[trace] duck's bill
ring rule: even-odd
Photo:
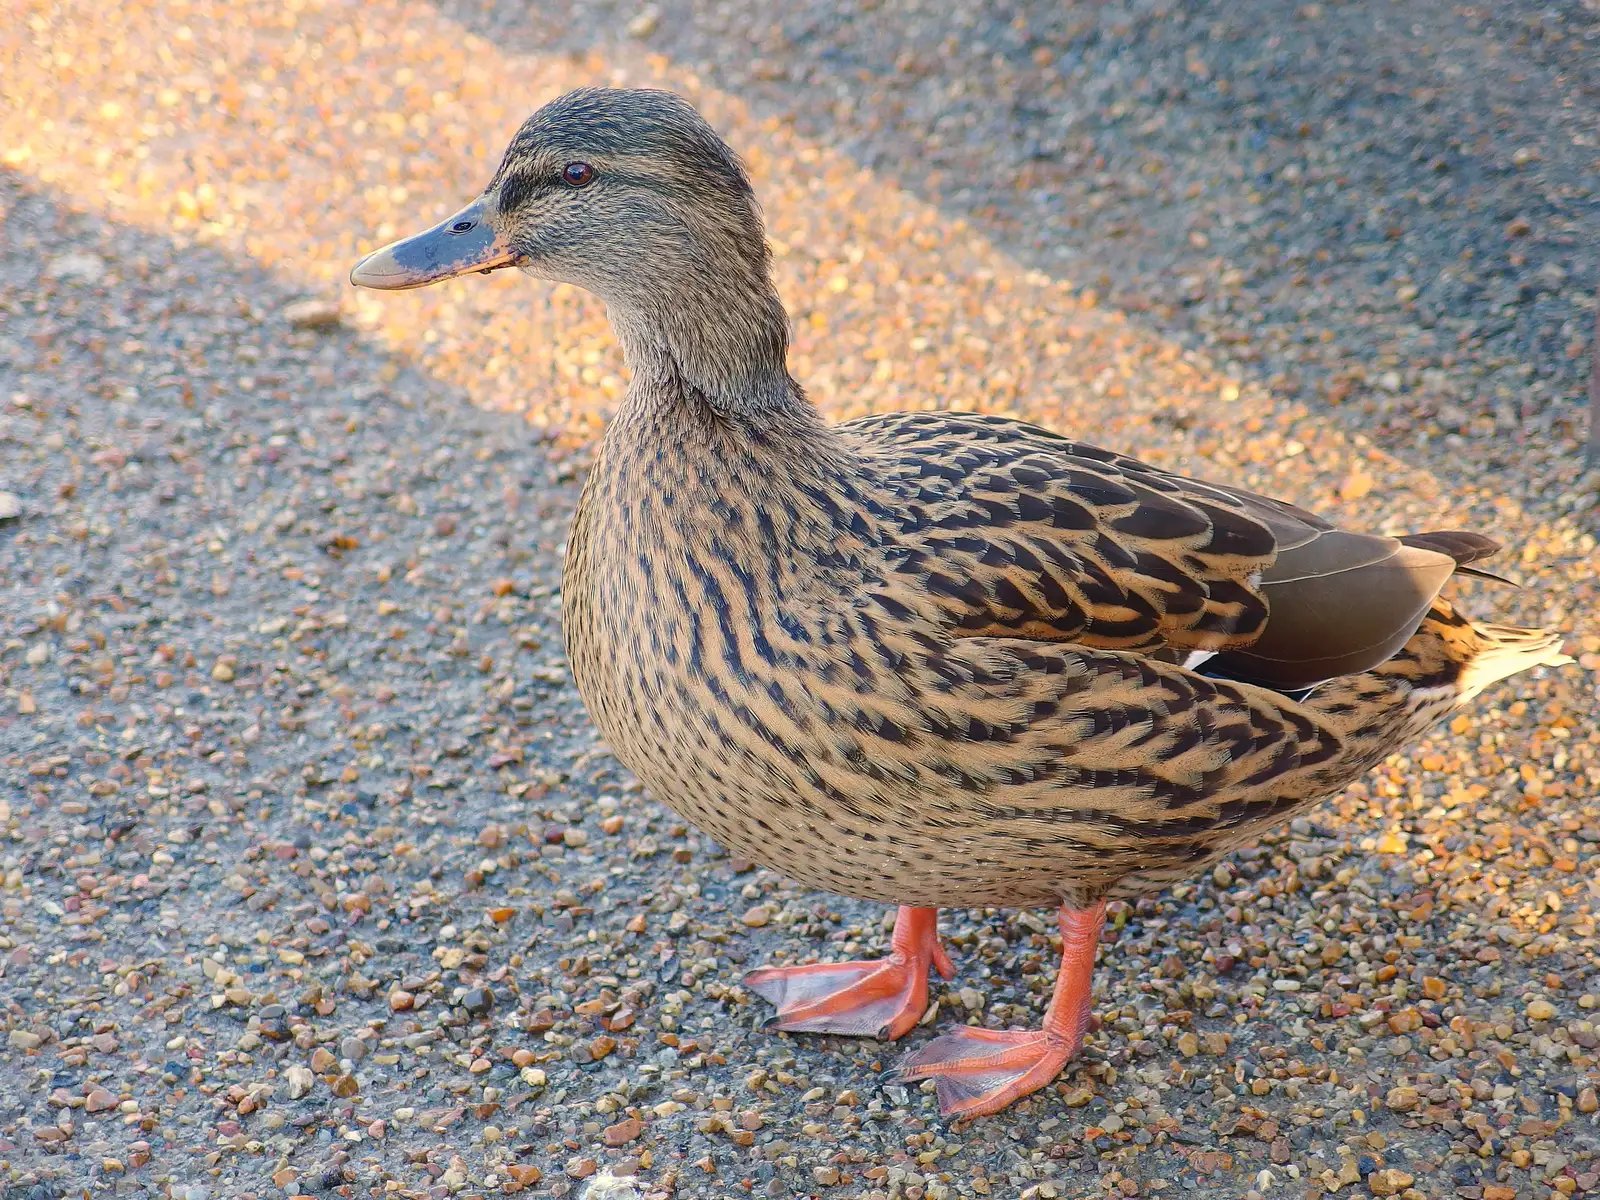
[[[519,257],[488,221],[485,202],[479,200],[432,228],[374,251],[355,265],[350,274],[351,284],[381,290],[402,290],[416,288],[472,272],[485,272],[516,265]]]

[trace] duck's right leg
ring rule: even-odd
[[[936,934],[937,909],[901,907],[898,911],[888,958],[835,964],[761,968],[746,975],[743,984],[778,1008],[765,1027],[782,1031],[824,1033],[896,1039],[913,1028],[926,1010],[929,966],[948,980],[955,971]]]
[[[972,1117],[997,1112],[1015,1100],[1049,1085],[1078,1052],[1091,1025],[1091,980],[1098,942],[1104,921],[1106,902],[1102,899],[1083,909],[1063,908],[1059,911],[1063,956],[1053,995],[1042,1030],[997,1030],[959,1025],[908,1056],[896,1070],[901,1083],[934,1078],[942,1115]]]

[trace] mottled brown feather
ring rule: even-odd
[[[1133,459],[1005,418],[950,413],[878,415],[841,426],[840,434],[857,438],[862,460],[880,469],[882,486],[914,501],[919,517],[901,536],[923,542],[899,567],[933,592],[960,631],[977,636],[1018,636],[1130,651],[1222,651],[1215,670],[1276,688],[1300,689],[1341,674],[1365,670],[1391,656],[1413,632],[1456,564],[1448,553],[1425,547],[1428,537],[1462,551],[1471,535],[1433,534],[1408,541],[1341,529],[1302,509],[1245,491],[1174,475]]]
[[[1328,535],[1326,523],[1001,419],[938,413],[874,418],[831,429],[806,419],[753,432],[705,413],[688,422],[678,398],[637,396],[612,428],[589,481],[569,545],[567,629],[575,677],[611,747],[662,797],[728,847],[816,887],[878,901],[922,905],[1082,903],[1099,896],[1133,894],[1186,876],[1355,778],[1463,699],[1462,675],[1490,637],[1435,600],[1384,663],[1328,682],[1303,703],[1251,683],[1205,677],[1161,658],[1173,648],[1257,638],[1270,613],[1259,582],[1278,545],[1262,512],[1308,546]],[[1518,662],[1551,661],[1551,639],[1535,637]],[[1032,514],[1030,501],[1047,513],[1072,504],[1071,523]]]

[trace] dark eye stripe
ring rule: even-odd
[[[525,163],[507,171],[490,188],[498,187],[498,205],[500,213],[509,213],[525,204],[541,193],[556,189],[566,192],[575,188],[562,177],[565,167],[539,166]],[[625,162],[609,163],[604,167],[608,185],[618,187],[635,187],[668,194],[695,194],[694,185],[663,177],[650,171],[630,170]],[[594,178],[598,178],[599,169],[591,166]]]
[[[499,208],[502,213],[508,213],[520,207],[540,190],[551,185],[549,181],[541,180],[535,173],[523,171],[510,173],[501,183],[499,193]]]

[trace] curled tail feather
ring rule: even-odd
[[[1480,533],[1461,531],[1435,531],[1402,536],[1398,540],[1404,545],[1436,551],[1452,558],[1456,564],[1455,574],[1475,577],[1517,587],[1513,581],[1485,569],[1472,565],[1482,559],[1493,556],[1502,548],[1500,543]]]

